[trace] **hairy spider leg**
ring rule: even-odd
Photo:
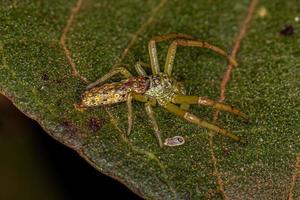
[[[135,69],[139,75],[143,76],[147,76],[147,74],[145,70],[144,71],[143,67],[148,67],[146,68],[151,67],[149,65],[143,62],[139,61],[135,64]]]
[[[149,103],[145,103],[145,109],[148,116],[153,127],[155,135],[158,141],[160,147],[163,147],[162,139],[161,138],[161,134],[155,117],[155,114],[150,104]]]
[[[191,96],[185,96],[177,95],[173,97],[172,102],[176,104],[180,104],[184,103],[189,104],[196,104],[200,105],[209,106],[215,109],[229,112],[239,116],[243,118],[248,121],[249,121],[249,117],[244,113],[238,109],[233,107],[230,105],[222,103],[217,102],[212,100],[205,97]]]
[[[130,93],[127,98],[128,117],[128,125],[127,134],[128,136],[131,132],[133,124],[133,111],[132,104],[133,96],[132,98],[133,93]],[[144,63],[140,62],[140,61],[135,64],[135,69],[139,75],[144,76],[146,76],[147,75],[145,71],[142,67],[142,65],[144,65]]]
[[[210,49],[222,56],[226,57],[229,63],[233,65],[233,66],[237,66],[237,62],[232,58],[224,51],[218,47],[210,44],[209,43],[196,40],[178,39],[177,39],[173,41],[169,47],[165,64],[164,68],[164,72],[170,76],[171,76],[173,65],[174,60],[177,48],[177,46],[187,46],[194,47],[205,48]]]
[[[179,38],[194,39],[194,37],[184,34],[174,33],[170,33],[165,35],[160,36],[156,36],[151,39],[148,44],[148,49],[150,58],[150,62],[153,75],[159,74],[160,73],[160,69],[157,55],[156,42],[159,42],[167,40],[174,38]]]
[[[128,96],[127,100],[128,116],[128,125],[127,134],[128,136],[131,132],[133,124],[133,112],[132,103],[133,97],[133,93],[130,93]],[[140,61],[135,64],[135,68],[138,74],[142,76],[146,76],[147,75],[145,71],[142,67],[142,65],[144,65],[144,63],[140,62]]]
[[[189,122],[204,128],[206,128],[213,131],[217,133],[225,136],[230,138],[234,140],[242,143],[246,143],[246,141],[237,136],[230,132],[226,130],[204,120],[186,111],[181,109],[177,106],[171,103],[167,103],[164,107],[169,111],[174,114],[178,116],[183,118]]]
[[[117,67],[115,68],[114,68],[109,72],[103,76],[99,79],[92,83],[87,86],[86,89],[90,89],[106,81],[112,77],[118,74],[119,73],[125,77],[125,78],[129,78],[133,76],[132,75],[125,67]]]
[[[145,105],[145,109],[148,116],[153,127],[155,135],[158,141],[160,147],[163,147],[162,139],[161,138],[161,134],[159,130],[159,129],[155,116],[155,114],[150,103],[146,102]],[[140,61],[136,63],[135,68],[139,75],[146,76],[147,76],[146,72],[145,71],[142,67],[142,66],[146,67],[150,67],[148,65]]]
[[[128,116],[128,123],[127,134],[128,136],[131,132],[133,123],[133,115],[132,100],[133,98],[131,93],[129,94],[128,95],[127,100]]]
[[[133,121],[133,116],[132,101],[134,100],[145,103],[149,103],[149,104],[154,106],[156,105],[156,101],[155,99],[151,99],[143,95],[134,92],[130,92],[127,99],[128,115],[128,125],[127,134],[129,135],[132,129]]]

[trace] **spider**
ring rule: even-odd
[[[127,134],[129,135],[132,129],[133,117],[132,100],[144,103],[146,112],[154,129],[154,133],[157,139],[159,146],[163,147],[161,135],[153,110],[153,106],[159,106],[195,125],[208,129],[245,144],[246,141],[226,130],[212,123],[210,123],[196,116],[188,111],[190,105],[198,105],[209,106],[215,109],[229,112],[235,114],[248,120],[247,115],[230,105],[214,101],[205,97],[187,95],[183,83],[176,80],[172,75],[173,64],[176,52],[177,46],[186,46],[210,49],[220,55],[225,57],[232,66],[237,66],[236,61],[229,56],[226,52],[219,48],[206,42],[196,40],[194,37],[185,34],[173,33],[154,37],[149,41],[148,46],[150,61],[150,66],[141,62],[135,63],[135,68],[139,76],[135,77],[124,67],[116,67],[95,82],[87,86],[87,90],[82,94],[80,103],[74,105],[76,109],[82,111],[90,107],[94,107],[110,105],[122,102],[127,102],[128,110],[128,125]],[[156,42],[174,39],[169,47],[163,73],[160,69],[157,55]],[[106,81],[117,74],[122,74],[125,78],[119,82],[115,82],[103,84]],[[151,67],[152,75],[147,75],[144,69],[146,67]],[[102,84],[100,87],[96,85]]]

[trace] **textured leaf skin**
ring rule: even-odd
[[[178,135],[185,136],[186,144],[178,147],[160,149],[157,143],[142,104],[134,103],[135,117],[133,131],[128,140],[124,136],[127,125],[127,111],[125,103],[107,108],[100,108],[81,113],[76,111],[73,106],[78,100],[86,84],[72,75],[70,64],[62,47],[60,40],[72,9],[77,2],[73,0],[67,1],[3,1],[0,5],[0,91],[4,94],[24,113],[37,121],[51,136],[74,149],[99,171],[115,178],[146,199],[221,199],[225,196],[234,199],[282,199],[287,197],[293,184],[292,194],[296,199],[300,194],[300,183],[292,180],[295,170],[296,157],[300,152],[299,101],[300,91],[299,37],[300,23],[293,20],[299,13],[300,6],[298,1],[267,0],[259,2],[251,23],[238,54],[239,67],[233,70],[232,76],[226,91],[226,103],[234,105],[249,114],[253,122],[248,124],[226,113],[221,114],[218,123],[248,140],[248,144],[244,146],[216,135],[213,139],[213,147],[209,146],[208,131],[194,126],[172,115],[161,108],[154,108],[164,138]],[[142,1],[138,0],[108,1],[89,0],[82,3],[66,36],[66,45],[77,68],[81,75],[92,81],[108,72],[119,59],[134,37],[135,41],[122,61],[135,75],[133,64],[139,60],[148,62],[147,43],[150,37],[171,32],[182,32],[219,46],[230,52],[246,13],[250,1],[191,1]],[[226,60],[206,50],[179,47],[175,62],[174,74],[182,79],[190,94],[205,96],[215,99],[219,98],[220,82],[226,67]],[[212,120],[212,109],[192,106],[192,112],[208,120]],[[217,170],[222,179],[225,192],[220,192],[211,155],[212,147],[217,161]],[[159,44],[159,56],[162,66],[165,59],[168,43]],[[292,25],[295,31],[290,35],[279,34],[286,24]],[[266,11],[266,16],[260,12],[264,7]],[[147,24],[147,20],[152,17],[151,23]],[[159,11],[154,10],[161,4]]]

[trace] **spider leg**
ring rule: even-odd
[[[180,108],[187,111],[189,110],[190,105],[186,103],[182,103],[181,105],[180,103]]]
[[[135,68],[138,74],[142,76],[147,76],[146,71],[142,68],[145,67],[149,67],[149,65],[140,61],[135,64]]]
[[[233,107],[230,105],[222,103],[217,102],[212,100],[205,97],[191,96],[187,96],[175,95],[177,96],[173,97],[172,102],[176,104],[184,104],[182,103],[191,104],[195,104],[207,106],[210,106],[216,109],[229,112],[239,116],[243,118],[248,121],[249,121],[249,117],[244,113],[238,109]]]
[[[159,42],[167,40],[174,38],[179,38],[194,39],[193,37],[188,35],[176,33],[170,33],[165,35],[153,37],[149,42],[148,44],[148,48],[150,59],[151,66],[152,70],[152,73],[155,75],[160,73],[160,71],[158,59],[157,55],[156,42]]]
[[[167,103],[165,106],[166,109],[172,113],[178,116],[183,118],[189,122],[204,128],[206,128],[213,131],[217,133],[225,136],[230,138],[234,140],[242,143],[246,143],[246,141],[237,136],[230,132],[226,130],[204,120],[186,111],[181,109],[177,106],[171,103]]]
[[[156,100],[140,94],[135,93],[131,93],[132,96],[134,100],[142,102],[146,103],[145,104],[145,109],[148,116],[153,126],[155,135],[158,141],[160,147],[163,147],[162,139],[161,138],[161,134],[159,130],[158,126],[152,107],[156,105]],[[132,126],[132,109],[130,112],[129,106],[132,107],[132,106],[128,104],[128,131],[130,131]],[[127,102],[129,102],[128,100]],[[130,130],[129,128],[130,126]],[[131,100],[130,101],[131,103]]]
[[[102,83],[119,73],[123,75],[126,78],[132,77],[132,74],[124,67],[117,67],[115,68],[114,68],[109,72],[103,76],[99,79],[92,83],[87,86],[86,89],[90,89],[95,86]]]
[[[152,99],[150,99],[147,97],[143,95],[132,92],[133,93],[129,93],[127,97],[128,116],[128,125],[127,134],[128,136],[131,132],[133,124],[133,116],[132,101],[134,100],[142,102],[147,103],[147,105],[152,106],[150,105],[155,106],[156,104],[156,100]],[[147,109],[146,107],[146,110],[148,113]]]
[[[133,100],[132,94],[129,94],[127,98],[128,115],[128,124],[127,135],[129,135],[132,129],[133,119],[133,115],[132,102],[132,98]]]
[[[220,55],[225,57],[226,59],[227,57],[228,62],[234,66],[237,66],[237,62],[232,58],[224,51],[218,47],[210,44],[209,43],[195,40],[179,39],[177,39],[173,41],[169,47],[165,64],[164,68],[164,72],[171,76],[173,65],[174,60],[177,48],[177,46],[186,46],[204,48],[210,49],[212,50]]]
[[[163,147],[163,145],[161,137],[161,133],[160,133],[158,125],[156,120],[155,117],[153,110],[150,104],[149,103],[145,103],[145,109],[147,114],[154,129],[154,132],[157,139],[160,147]]]

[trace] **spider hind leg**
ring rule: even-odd
[[[177,33],[171,33],[163,35],[159,36],[152,37],[148,44],[148,48],[150,60],[153,75],[160,74],[160,69],[158,59],[156,45],[157,42],[160,42],[172,39],[180,38],[185,39],[193,39],[195,38],[189,35]]]
[[[176,38],[171,44],[169,47],[165,64],[164,68],[164,72],[171,76],[176,52],[177,50],[177,46],[184,46],[193,47],[204,48],[209,49],[226,58],[231,65],[236,66],[237,66],[237,62],[223,50],[222,49],[218,47],[203,41],[201,41],[189,39],[183,38],[185,39],[180,38]]]

